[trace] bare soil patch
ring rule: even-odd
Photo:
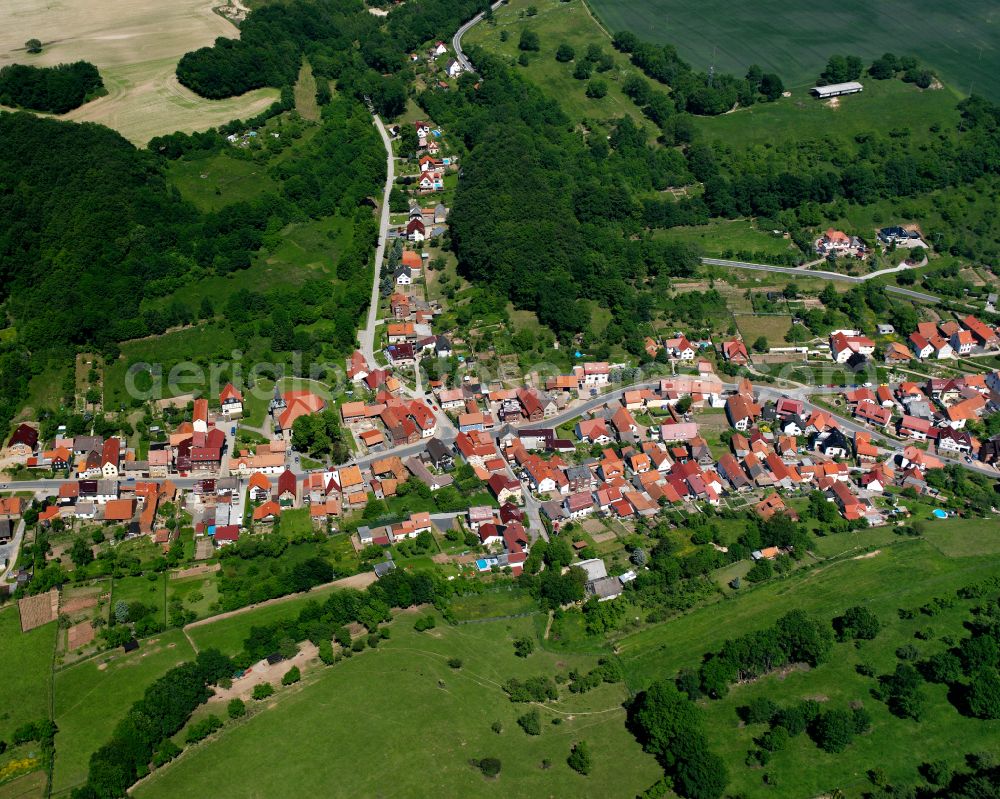
[[[18,602],[22,632],[26,632],[55,620],[58,614],[59,602],[59,595],[58,590],[54,589],[46,593],[23,598]]]
[[[214,573],[221,569],[221,564],[215,563],[191,567],[177,571],[171,575],[171,580],[180,580],[185,578]],[[212,544],[209,540],[207,543]]]
[[[290,668],[297,666],[303,674],[307,672],[310,666],[318,658],[318,648],[309,641],[300,644],[299,652],[292,658],[272,665],[266,660],[258,661],[246,671],[243,676],[233,681],[231,688],[227,689],[215,687],[215,694],[208,702],[227,702],[234,698],[248,700],[252,698],[252,693],[255,686],[267,682],[276,686],[280,685],[281,679]]]
[[[72,614],[95,607],[98,602],[96,595],[95,597],[78,597],[61,604],[60,611],[66,614]]]
[[[85,621],[74,625],[67,630],[67,649],[71,650],[75,650],[87,645],[93,641],[95,637],[95,631],[90,621]]]
[[[871,552],[856,556],[851,559],[854,560],[858,560],[874,558],[880,554],[882,550],[878,549]]]

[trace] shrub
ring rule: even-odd
[[[606,96],[608,92],[608,83],[602,79],[596,79],[596,78],[589,81],[586,90],[586,96],[592,99],[600,99]]]
[[[836,631],[838,640],[843,641],[854,639],[872,640],[876,637],[880,629],[880,622],[873,612],[867,608],[859,605],[848,608],[841,617],[836,618],[833,623]]]
[[[502,764],[500,760],[496,758],[484,758],[474,762],[476,766],[486,777],[495,777],[500,773]]]
[[[765,697],[759,697],[754,699],[746,706],[739,708],[738,713],[745,723],[752,724],[768,723],[779,711],[778,706],[772,701]]]
[[[534,650],[534,642],[531,638],[524,637],[515,639],[514,646],[515,656],[522,658],[527,658]]]
[[[450,657],[447,662],[450,668],[458,670],[462,667],[463,663],[461,659],[456,657]]]
[[[227,710],[228,715],[232,720],[243,716],[246,714],[246,706],[244,701],[238,698],[234,698],[228,703]]]
[[[414,630],[420,632],[435,628],[436,626],[436,618],[430,614],[418,618],[414,624]]]
[[[574,745],[567,760],[569,766],[580,774],[587,775],[592,771],[593,765],[589,749],[585,741],[580,741]]]
[[[190,726],[187,732],[185,739],[187,743],[195,743],[202,740],[223,726],[223,722],[216,715],[210,715]]]
[[[568,44],[562,42],[556,50],[555,57],[557,61],[565,63],[573,60],[575,56],[574,48]]]
[[[301,680],[301,674],[299,669],[297,666],[293,666],[284,674],[281,681],[284,686],[291,685]]]
[[[518,725],[529,735],[536,736],[541,734],[541,725],[539,711],[533,710],[528,713],[523,715],[517,719]]]
[[[252,693],[252,698],[259,701],[268,698],[274,694],[274,688],[270,683],[261,683],[255,686]]]
[[[790,737],[788,730],[781,726],[776,726],[763,734],[759,741],[762,748],[770,752],[775,752],[780,751],[785,748]]]
[[[152,760],[154,767],[161,767],[175,758],[182,750],[169,738],[163,742],[155,753]]]

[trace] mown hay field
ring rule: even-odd
[[[143,145],[154,136],[178,130],[191,132],[260,113],[277,98],[277,90],[264,89],[222,101],[204,100],[179,84],[174,72],[177,61],[186,51],[211,44],[217,36],[238,37],[238,31],[232,24],[212,11],[212,3],[205,0],[173,0],[167,4],[150,0],[97,0],[89,2],[62,0],[8,0],[0,5],[0,67],[15,63],[49,66],[83,59],[94,63],[102,74],[108,94],[66,114],[65,119],[96,122],[112,127],[136,144]],[[35,37],[43,43],[43,53],[29,57],[24,48],[24,42]]]

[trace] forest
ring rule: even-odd
[[[47,113],[61,114],[73,110],[104,91],[103,81],[96,67],[85,60],[67,64],[60,64],[54,67],[39,67],[17,64],[13,64],[0,69],[0,104],[17,108],[24,108]]]
[[[313,341],[294,337],[292,326],[306,317],[313,321],[318,315],[347,320],[338,330],[337,347],[346,348],[354,341],[353,321],[367,302],[366,268],[377,229],[362,201],[377,194],[386,169],[378,136],[363,105],[340,97],[324,108],[322,126],[297,155],[274,172],[280,190],[205,214],[183,199],[165,178],[163,157],[138,149],[111,130],[96,125],[64,123],[23,113],[0,114],[0,136],[10,144],[0,152],[0,297],[18,334],[0,345],[0,427],[5,427],[26,393],[28,378],[54,354],[66,359],[75,347],[88,346],[116,358],[118,342],[164,332],[169,327],[224,313],[246,335],[268,335],[275,350],[311,349]],[[165,295],[201,274],[225,274],[248,267],[255,253],[290,221],[339,214],[352,219],[360,213],[353,242],[337,269],[347,287],[333,295],[314,284],[293,297],[247,292],[225,308],[213,308],[210,297],[200,310],[173,304],[160,309],[141,309],[142,300]]]
[[[357,100],[368,98],[381,113],[392,117],[402,112],[406,102],[406,80],[401,74],[408,63],[406,54],[428,39],[446,34],[479,11],[483,3],[472,0],[418,0],[393,10],[383,28],[381,19],[367,12],[359,0],[341,0],[320,4],[306,0],[264,6],[251,13],[241,27],[240,39],[218,38],[214,45],[184,54],[177,66],[178,81],[204,97],[216,99],[237,95],[264,86],[279,88],[294,85],[303,57],[307,57],[317,77],[335,80],[340,91],[353,94]]]
[[[671,277],[691,275],[698,266],[698,252],[649,237],[653,229],[707,223],[711,218],[740,216],[774,219],[805,247],[823,204],[839,201],[866,205],[881,199],[917,196],[939,188],[966,186],[986,175],[1000,175],[1000,109],[976,95],[959,103],[959,126],[934,125],[929,144],[897,131],[876,131],[848,139],[806,140],[777,143],[762,150],[707,144],[699,139],[687,113],[655,98],[663,95],[637,75],[626,80],[625,92],[654,110],[662,132],[661,147],[647,145],[647,133],[627,116],[615,121],[607,139],[575,132],[556,102],[489,53],[469,51],[483,81],[464,75],[451,92],[424,91],[418,99],[430,116],[461,136],[469,151],[451,218],[453,242],[465,277],[532,311],[564,341],[579,333],[586,348],[596,343],[589,330],[588,299],[612,310],[613,320],[601,338],[604,345],[621,344],[633,354],[641,354],[640,327],[671,301],[665,290]],[[704,195],[681,198],[655,195],[665,187],[703,183]],[[686,74],[676,57],[670,70],[656,72],[659,79]]]

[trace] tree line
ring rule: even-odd
[[[96,66],[86,60],[52,67],[40,67],[18,64],[13,64],[0,69],[0,103],[7,106],[57,114],[65,113],[78,107],[96,95],[104,91],[103,81]]]

